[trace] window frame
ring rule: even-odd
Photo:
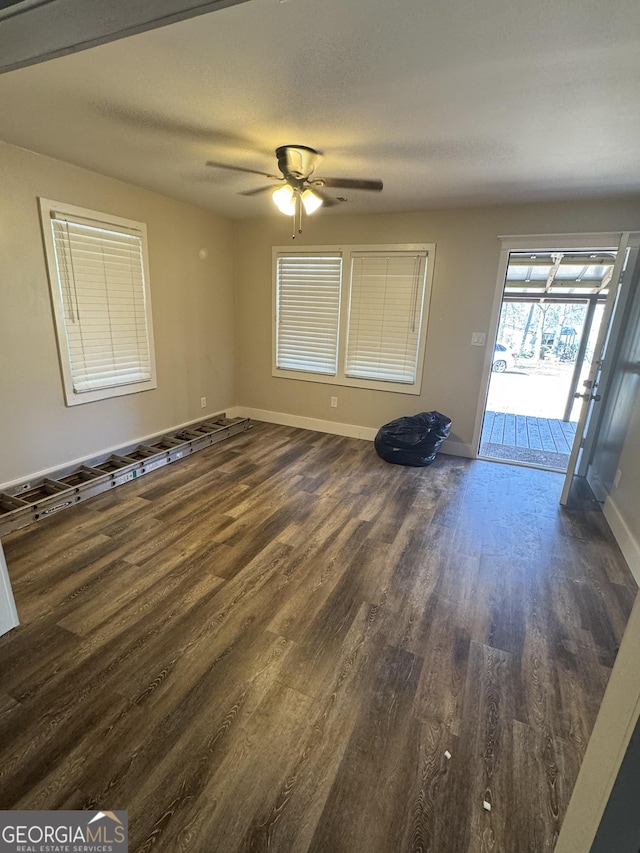
[[[149,265],[146,224],[121,217],[40,197],[39,202],[46,262],[57,344],[59,362],[66,405],[70,407],[96,401],[134,394],[157,388],[157,382],[149,273]],[[68,347],[68,341],[61,281],[58,273],[56,252],[52,224],[52,213],[58,213],[80,223],[95,222],[96,226],[111,226],[118,230],[139,232],[141,241],[142,270],[144,293],[144,303],[149,361],[150,378],[125,384],[80,391],[75,391]]]
[[[414,395],[419,395],[421,391],[432,290],[436,243],[412,243],[408,244],[353,244],[290,246],[274,246],[272,250],[272,376],[318,383]],[[351,294],[352,256],[363,253],[386,253],[419,252],[426,253],[424,288],[416,365],[416,377],[413,383],[396,382],[391,380],[368,379],[347,376],[345,370]],[[297,254],[340,254],[342,258],[342,276],[340,288],[340,305],[338,331],[338,353],[336,374],[332,375],[302,370],[283,369],[277,366],[278,300],[278,256]]]

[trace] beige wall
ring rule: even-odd
[[[640,199],[625,202],[597,201],[566,204],[539,204],[392,215],[353,216],[323,212],[305,222],[303,235],[297,239],[304,245],[428,242],[437,243],[423,383],[420,397],[271,377],[271,340],[272,246],[291,244],[289,220],[275,215],[267,219],[242,221],[237,224],[236,262],[238,367],[238,400],[247,407],[374,428],[397,416],[435,408],[453,418],[452,440],[471,450],[486,349],[470,346],[471,332],[488,330],[495,293],[500,245],[498,235],[612,231],[637,228],[640,217]],[[330,396],[338,394],[338,409],[330,409]]]
[[[31,474],[117,446],[226,408],[235,402],[233,290],[233,223],[214,214],[0,142],[0,485],[28,478]],[[156,390],[68,408],[64,404],[37,202],[40,196],[147,223],[158,385]],[[208,250],[208,258],[202,262],[197,254],[202,247]],[[200,396],[208,397],[207,411],[200,409]]]

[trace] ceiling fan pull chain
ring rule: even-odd
[[[296,223],[297,201],[297,197],[295,200],[293,212],[292,217],[292,240],[295,240],[296,232]]]

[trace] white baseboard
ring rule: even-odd
[[[604,503],[603,512],[607,521],[637,583],[640,585],[640,544],[632,533],[611,496],[607,496]]]
[[[105,448],[79,458],[70,460],[40,471],[35,472],[15,480],[0,485],[0,492],[33,481],[46,477],[65,468],[71,469],[86,463],[88,458],[97,459],[103,456],[107,456],[126,447],[132,448],[138,445],[152,441],[166,434],[179,431],[194,424],[206,419],[213,419],[223,414],[230,418],[242,416],[233,414],[237,409],[227,408],[219,412],[203,414],[197,418],[152,434],[136,438],[120,444]]]
[[[235,417],[246,417],[265,422],[343,436],[373,441],[378,429],[355,425],[271,411],[240,406],[233,409]]]
[[[260,421],[337,435],[373,441],[379,429],[357,425],[295,415],[291,414],[240,406],[233,409],[229,416],[238,417],[247,417]],[[460,442],[447,440],[443,445],[441,453],[469,458],[476,458],[471,446]]]

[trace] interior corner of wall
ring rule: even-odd
[[[640,544],[634,535],[614,499],[610,494],[605,500],[603,508],[603,513],[637,584],[640,586]]]
[[[454,440],[448,439],[442,444],[441,452],[447,455],[459,456],[466,458],[476,458],[476,454],[470,444]]]

